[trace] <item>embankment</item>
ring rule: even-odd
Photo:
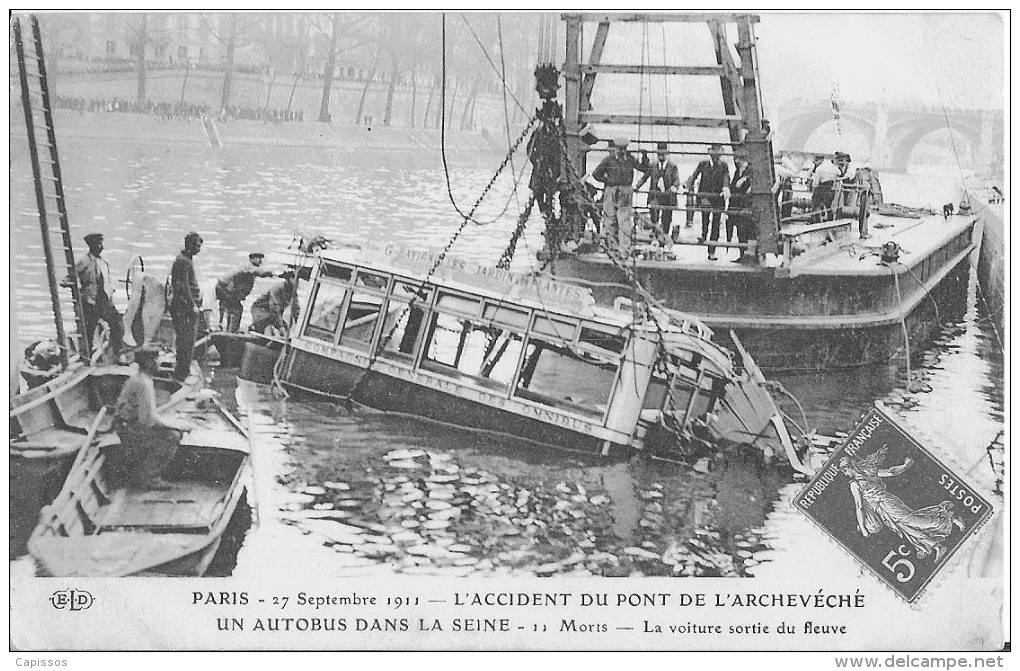
[[[288,147],[324,147],[336,150],[357,152],[376,151],[411,151],[438,155],[441,149],[440,131],[432,129],[369,126],[341,123],[295,122],[274,124],[266,121],[229,120],[213,122],[220,144],[225,147],[240,145],[262,145]],[[58,138],[84,138],[125,142],[155,142],[188,143],[207,146],[212,144],[201,119],[163,119],[147,114],[108,112],[80,112],[58,108],[54,120]],[[495,137],[487,131],[477,132],[447,131],[447,150],[449,154],[461,156],[472,153],[506,152],[506,138],[502,135]],[[23,134],[23,126],[12,121],[11,136]]]

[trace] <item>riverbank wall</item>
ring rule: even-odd
[[[243,145],[259,145],[289,147],[315,147],[348,152],[400,151],[421,153],[439,156],[443,147],[440,130],[431,129],[357,125],[350,123],[321,123],[314,121],[279,123],[258,120],[240,120],[212,121],[213,132],[206,128],[201,119],[168,119],[149,114],[113,112],[94,112],[58,109],[54,113],[54,122],[58,138],[80,138],[126,142],[162,142],[208,146],[218,144],[224,147]],[[446,134],[447,153],[458,158],[473,153],[489,155],[508,151],[505,131],[496,137],[486,130],[475,132],[450,130]],[[12,116],[11,137],[24,135],[24,125],[16,123],[17,117]]]

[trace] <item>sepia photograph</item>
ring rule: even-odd
[[[626,12],[582,9],[530,11],[13,11],[10,15],[9,181],[10,365],[9,549],[10,651],[385,650],[959,651],[980,667],[1010,648],[1006,441],[1009,312],[1004,209],[1008,187],[1009,12]]]

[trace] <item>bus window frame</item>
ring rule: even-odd
[[[386,305],[393,283],[394,278],[392,273],[365,270],[364,272],[374,275],[383,275],[386,279],[385,289],[378,289],[356,284],[357,274],[353,275],[351,281],[340,283],[346,285],[347,293],[344,302],[341,319],[334,335],[332,346],[342,347],[362,355],[374,356],[380,335],[381,325],[385,319],[377,319],[366,351],[339,342],[347,325],[347,317],[351,302],[356,293],[366,293],[381,298],[378,315],[384,316],[383,310]],[[362,268],[358,267],[356,271],[361,272]]]
[[[346,306],[350,297],[351,287],[345,282],[328,279],[324,280],[317,278],[314,283],[306,315],[303,316],[303,325],[300,332],[303,337],[333,345],[335,345],[346,310]],[[323,286],[337,288],[345,292],[340,304],[337,324],[334,328],[329,338],[320,338],[308,333],[309,326],[319,331],[325,332],[328,330],[310,324],[311,318],[318,300],[320,292]]]

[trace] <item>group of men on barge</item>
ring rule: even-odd
[[[605,245],[626,259],[631,256],[635,237],[634,194],[647,184],[648,219],[655,241],[666,247],[681,240],[680,225],[673,226],[673,211],[685,211],[685,226],[692,229],[696,212],[701,214],[701,229],[696,244],[706,244],[709,261],[717,260],[715,243],[725,232],[724,242],[748,243],[756,237],[756,227],[751,214],[751,198],[752,174],[746,151],[740,144],[732,146],[733,171],[723,158],[725,149],[719,144],[710,145],[706,159],[700,161],[686,180],[681,181],[679,167],[670,157],[669,143],[657,142],[655,160],[650,160],[642,149],[640,161],[628,150],[629,138],[621,137],[612,141],[612,150],[591,173],[592,180],[602,183],[601,234]],[[816,221],[831,218],[838,183],[853,184],[856,170],[851,169],[849,153],[837,152],[831,160],[819,155],[806,178],[798,169],[785,164],[778,166],[777,172],[784,187],[780,193],[780,210],[789,218],[792,202],[787,185],[795,178],[805,179],[813,186],[811,207]],[[686,194],[686,206],[678,206],[680,193]],[[634,180],[637,172],[643,173],[635,187]]]

